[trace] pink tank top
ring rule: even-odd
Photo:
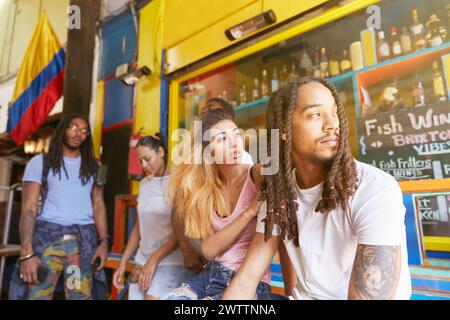
[[[230,269],[237,272],[239,269],[245,257],[250,244],[256,231],[257,217],[250,221],[243,231],[229,249],[221,255],[216,257],[215,260]],[[235,208],[232,214],[224,218],[219,217],[214,211],[212,214],[212,223],[213,227],[216,232],[221,230],[231,223],[246,210],[251,203],[257,196],[257,189],[251,177],[250,172],[251,166],[248,171],[247,177]],[[270,285],[270,271],[268,269],[261,280],[262,281]]]

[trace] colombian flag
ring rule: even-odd
[[[11,105],[9,110],[7,130],[12,140],[18,145],[22,144],[25,140],[41,126],[52,109],[63,93],[65,53],[58,40],[45,13],[42,13],[32,39],[28,47],[18,75]]]

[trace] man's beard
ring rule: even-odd
[[[81,145],[78,147],[72,146],[68,143],[67,138],[66,136],[64,139],[63,145],[64,143],[64,146],[73,151],[79,150],[81,146]]]
[[[336,154],[330,157],[325,158],[324,156],[323,158],[321,157],[315,156],[315,155],[310,158],[313,162],[324,165],[328,167],[332,167],[331,166],[333,162],[336,157]]]

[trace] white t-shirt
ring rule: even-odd
[[[339,205],[334,211],[323,214],[315,211],[317,204],[321,198],[323,183],[309,189],[301,189],[296,185],[299,207],[297,214],[299,241],[300,247],[295,247],[292,240],[284,240],[288,254],[297,274],[297,288],[294,288],[293,297],[297,299],[325,299],[342,300],[348,298],[348,288],[358,244],[390,246],[401,246],[401,271],[395,299],[410,299],[411,293],[411,279],[408,266],[405,223],[404,225],[405,212],[400,187],[393,177],[375,167],[356,161],[359,182],[359,186],[356,192],[349,200],[349,211],[345,213]],[[257,232],[264,233],[264,224],[261,220],[266,216],[266,203],[263,202],[258,219]],[[274,226],[273,235],[280,235],[280,230],[278,226]],[[291,178],[296,181],[294,168]]]
[[[252,165],[254,164],[253,160],[251,156],[248,152],[244,150],[242,156],[242,164]]]
[[[171,221],[171,208],[167,194],[167,187],[170,180],[170,175],[160,177],[147,177],[141,180],[137,206],[139,221],[139,229],[141,237],[138,250],[135,257],[135,262],[141,265],[145,264],[152,253],[161,247],[168,239],[173,232]],[[179,246],[177,248],[160,261],[159,265],[184,265],[183,258]]]

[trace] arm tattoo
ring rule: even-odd
[[[33,211],[35,210],[26,210],[22,213],[20,221],[20,237],[22,245],[27,247],[31,247],[33,238],[36,220],[36,212]]]
[[[400,271],[400,263],[401,259],[400,250],[400,246],[385,246],[363,245],[358,245],[357,249],[351,278],[349,288],[348,299],[393,299],[395,295],[397,287]]]

